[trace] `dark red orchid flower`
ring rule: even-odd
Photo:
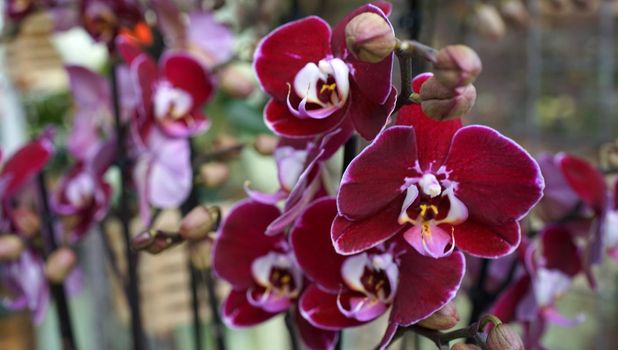
[[[118,49],[130,67],[134,88],[140,96],[141,103],[138,109],[140,120],[140,129],[148,129],[152,124],[156,124],[166,134],[171,137],[185,137],[193,136],[206,130],[209,125],[207,118],[202,110],[206,102],[211,98],[214,87],[210,76],[200,62],[188,53],[177,51],[166,53],[161,57],[158,68],[154,59],[123,38],[117,40]]]
[[[359,254],[347,256],[340,255],[335,252],[330,237],[331,224],[337,214],[336,201],[334,197],[325,197],[317,200],[310,205],[299,219],[292,230],[290,239],[298,264],[314,283],[303,294],[299,303],[301,314],[313,325],[320,328],[335,330],[358,325],[371,321],[386,312],[392,306],[390,317],[390,327],[382,343],[383,346],[387,345],[398,325],[406,326],[422,320],[441,308],[453,298],[458,290],[465,271],[465,261],[463,255],[458,251],[445,258],[436,260],[418,254],[414,249],[410,249],[405,241],[397,238],[386,242]]]
[[[133,0],[82,0],[80,8],[80,19],[85,30],[91,35],[94,40],[107,44],[111,48],[116,37],[122,29],[133,30],[135,26],[143,21],[143,14],[138,2]]]
[[[580,254],[565,227],[557,226],[551,226],[541,231],[541,252],[533,245],[521,245],[522,256],[521,267],[514,282],[499,297],[494,304],[490,312],[505,322],[521,322],[524,329],[524,341],[526,349],[540,350],[544,348],[541,343],[542,337],[549,323],[564,327],[570,327],[583,322],[583,315],[579,315],[572,319],[567,318],[560,313],[556,306],[556,301],[570,288],[573,278],[582,271]]]
[[[237,328],[251,326],[261,323],[294,307],[304,288],[304,276],[284,234],[272,235],[265,235],[266,227],[280,215],[280,210],[275,206],[248,200],[244,200],[237,204],[229,213],[222,225],[213,247],[213,268],[217,275],[232,285],[232,290],[224,302],[222,309],[223,319],[228,326]],[[304,342],[313,349],[333,349],[337,336],[335,332],[320,330],[306,323],[301,317],[295,316],[297,328]]]
[[[351,163],[344,174],[337,200],[339,214],[333,225],[332,238],[336,250],[343,254],[354,254],[374,247],[394,236],[399,234],[422,255],[438,258],[448,255],[456,247],[474,256],[494,258],[509,254],[518,246],[521,236],[518,220],[524,217],[541,197],[544,184],[538,165],[527,152],[514,142],[488,127],[475,125],[462,127],[460,120],[438,122],[430,119],[422,113],[419,105],[413,104],[400,109],[397,125],[385,130],[363,151]],[[413,86],[416,92],[429,75],[424,75],[415,79]]]
[[[261,86],[272,98],[265,107],[264,116],[266,124],[277,134],[289,137],[307,137],[325,133],[334,129],[347,119],[352,121],[356,130],[366,139],[373,139],[383,127],[395,104],[396,92],[391,83],[392,54],[376,64],[360,62],[348,51],[345,41],[345,27],[350,20],[357,15],[366,12],[376,13],[386,20],[391,8],[390,4],[380,3],[380,7],[373,5],[365,5],[355,10],[343,19],[332,32],[329,25],[319,17],[312,16],[283,25],[263,39],[256,50],[254,60],[254,68]]]

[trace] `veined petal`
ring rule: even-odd
[[[355,319],[347,317],[341,312],[337,304],[338,295],[323,291],[314,284],[311,284],[303,293],[299,302],[299,310],[302,316],[310,323],[314,326],[319,328],[331,330],[338,330],[363,324]]]
[[[453,233],[450,233],[438,226],[427,222],[416,224],[402,234],[404,238],[416,251],[422,255],[434,258],[441,258],[450,255],[453,250],[455,245]],[[450,249],[446,249],[449,245],[450,243]]]
[[[254,306],[247,300],[245,291],[238,291],[232,290],[222,305],[222,312],[223,320],[228,327],[235,328],[250,327],[263,322],[277,315],[277,313],[268,312],[258,307]]]
[[[557,156],[559,166],[566,180],[574,191],[578,194],[582,201],[594,209],[598,213],[604,212],[608,206],[607,195],[607,188],[603,174],[588,162],[580,158],[563,153]]]
[[[363,219],[380,211],[407,189],[402,187],[405,182],[405,178],[414,173],[413,167],[416,161],[416,142],[414,130],[410,127],[402,126],[397,126],[386,129],[350,163],[343,175],[340,189],[338,194],[337,201],[339,214],[351,220]]]
[[[334,250],[330,236],[330,230],[334,219],[336,215],[336,206],[335,199],[331,197],[324,197],[313,202],[305,211],[294,226],[290,234],[290,239],[292,247],[298,263],[307,276],[315,282],[319,287],[332,293],[337,293],[340,289],[342,285],[341,272],[341,266],[346,257],[337,254]]]
[[[337,342],[339,336],[337,332],[322,329],[315,327],[301,316],[299,311],[293,312],[293,318],[303,344],[310,350],[333,350]]]
[[[393,86],[386,101],[382,104],[375,103],[368,99],[356,84],[352,82],[350,97],[350,105],[348,113],[352,120],[355,128],[361,136],[367,140],[373,140],[385,126],[389,117],[393,111],[396,103],[397,91]]]
[[[527,152],[513,141],[501,135],[496,131],[490,128],[482,126],[468,126],[459,130],[454,136],[445,165],[446,170],[449,174],[449,180],[456,182],[455,194],[466,206],[470,215],[475,221],[484,222],[494,225],[501,225],[513,220],[518,220],[525,216],[529,211],[541,198],[544,186],[544,182],[538,164]]]
[[[189,93],[193,97],[194,108],[200,108],[212,95],[214,87],[210,75],[204,68],[201,63],[194,58],[190,54],[181,52],[166,53],[161,59],[162,73],[167,81],[169,81],[173,86],[181,89]]]
[[[329,25],[319,17],[311,16],[284,25],[276,29],[262,40],[255,51],[254,60],[254,69],[261,85],[265,91],[279,101],[285,101],[288,90],[288,84],[293,83],[296,75],[308,62],[318,62],[330,54],[330,43],[331,31]]]
[[[266,236],[265,231],[270,222],[279,216],[280,212],[277,207],[248,200],[240,202],[229,212],[221,226],[218,237],[215,241],[213,249],[213,268],[217,275],[224,279],[238,289],[246,289],[255,284],[251,269],[254,260],[269,253],[282,240],[282,236]]]
[[[515,220],[501,225],[490,225],[471,219],[467,219],[464,223],[454,226],[454,237],[458,248],[473,256],[488,258],[498,258],[510,254],[518,247],[521,240],[521,234],[519,225]]]
[[[264,111],[264,119],[266,124],[272,131],[278,135],[293,138],[305,138],[325,133],[334,129],[343,122],[345,115],[345,108],[341,108],[333,113],[328,118],[320,119],[309,118],[303,119],[297,117],[290,111],[285,103],[278,102],[272,98],[266,105]],[[282,101],[286,100],[285,96]]]

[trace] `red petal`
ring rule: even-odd
[[[280,212],[277,207],[248,200],[244,200],[238,203],[228,214],[215,241],[213,249],[213,267],[217,275],[229,282],[237,289],[251,287],[254,283],[251,271],[251,265],[255,259],[268,253],[283,239],[281,235],[271,236],[266,236],[265,231],[270,222],[279,216]]]
[[[336,294],[340,290],[342,283],[341,272],[341,266],[346,257],[336,253],[333,247],[330,232],[333,220],[337,214],[336,203],[334,197],[326,197],[315,201],[310,205],[298,220],[290,235],[291,244],[295,254],[297,261],[307,276],[317,283],[320,287]]]
[[[354,124],[355,128],[362,137],[368,140],[373,140],[376,136],[384,127],[388,118],[394,109],[397,97],[397,91],[393,86],[385,104],[377,104],[370,101],[362,92],[355,83],[352,83],[350,97],[350,107],[347,113],[351,118]]]
[[[137,95],[141,97],[141,105],[143,116],[149,116],[152,109],[152,101],[155,84],[158,79],[158,69],[154,60],[148,54],[142,54],[135,58],[130,66],[130,70],[134,84],[136,84],[135,88],[137,91]]]
[[[510,322],[515,320],[517,309],[525,295],[530,292],[530,278],[528,275],[524,275],[515,282],[499,296],[499,297],[492,308],[490,313],[496,316],[504,322]]]
[[[247,299],[245,290],[238,291],[232,290],[222,305],[222,313],[223,319],[226,325],[234,328],[254,326],[267,320],[278,314],[276,313],[270,313],[265,311],[250,304]]]
[[[22,147],[7,160],[0,173],[0,195],[2,199],[6,199],[10,197],[29,181],[37,173],[43,169],[52,156],[54,149],[50,134],[46,133],[44,135]]]
[[[487,258],[495,258],[510,254],[518,247],[521,239],[521,234],[519,224],[514,221],[498,226],[492,226],[469,219],[462,224],[454,226],[455,245],[460,249],[472,255]]]
[[[162,73],[165,77],[172,85],[181,89],[191,94],[193,101],[194,108],[201,109],[202,104],[206,102],[211,97],[213,90],[213,84],[208,73],[198,61],[188,54],[184,53],[176,52],[164,55],[161,60]]]
[[[276,29],[262,40],[255,51],[254,60],[254,67],[258,80],[265,91],[279,101],[285,101],[288,93],[288,84],[292,84],[297,73],[309,62],[317,63],[331,53],[330,46],[331,30],[329,25],[319,17],[311,16],[284,25]]]
[[[545,267],[549,269],[557,269],[565,273],[570,276],[576,276],[582,269],[582,264],[580,252],[573,239],[569,231],[564,226],[548,226],[541,233],[543,247],[542,251],[546,261]]]
[[[358,253],[376,246],[392,237],[404,227],[399,224],[397,220],[400,213],[403,197],[394,200],[381,211],[364,219],[356,221],[349,221],[341,216],[337,216],[333,224],[331,231],[331,236],[335,249],[339,254],[348,255]]]
[[[413,104],[402,107],[397,116],[397,125],[412,125],[416,134],[418,151],[418,158],[422,170],[437,170],[444,162],[447,156],[453,135],[460,129],[462,124],[460,119],[445,121],[436,121],[428,117],[423,113],[419,104]]]
[[[603,212],[607,206],[607,190],[605,180],[603,174],[595,167],[585,160],[568,154],[560,154],[558,157],[559,166],[567,181],[574,191],[578,194],[582,201],[598,212]]]
[[[545,181],[545,186],[543,198],[539,203],[536,211],[544,222],[554,222],[562,220],[563,217],[574,211],[578,204],[579,198],[567,182],[562,172],[559,167],[557,157],[549,154],[545,153],[538,156],[538,162]],[[588,232],[588,228],[582,231]]]
[[[390,317],[391,322],[401,325],[407,326],[427,317],[442,307],[455,297],[456,293],[459,288],[465,272],[465,260],[463,254],[457,251],[447,257],[436,259],[420,255],[413,249],[408,249],[406,254],[402,255],[399,266],[400,270],[400,277],[396,296],[394,300]]]
[[[129,37],[122,35],[116,36],[116,49],[127,65],[131,65],[131,64],[137,57],[143,53],[143,52],[135,40],[133,40]]]
[[[471,216],[476,221],[499,225],[523,218],[542,196],[544,185],[544,181],[537,163],[527,152],[513,141],[490,128],[482,126],[470,126],[460,129],[454,136],[448,157],[445,163],[446,170],[451,172],[448,178],[458,183],[455,194],[467,207]]]
[[[325,330],[317,328],[312,325],[302,317],[299,312],[294,312],[294,320],[303,343],[309,350],[331,350],[335,348],[338,338],[338,333],[333,331]]]
[[[393,53],[378,63],[366,63],[358,60],[348,51],[345,41],[345,28],[349,21],[359,14],[366,12],[376,13],[382,17],[390,24],[390,22],[380,7],[371,4],[367,4],[360,7],[351,12],[341,21],[336,26],[333,33],[333,41],[332,46],[335,56],[343,58],[347,63],[353,65],[352,74],[355,81],[368,99],[373,103],[382,104],[386,102],[391,91],[392,77]]]
[[[337,294],[328,293],[323,291],[312,283],[303,293],[299,302],[299,310],[303,317],[310,323],[316,327],[332,330],[338,330],[363,324],[364,323],[347,317],[341,313],[337,304]]]
[[[345,110],[349,103],[340,110],[329,117],[324,119],[301,119],[296,117],[290,113],[286,105],[275,100],[271,99],[266,105],[264,111],[264,116],[265,122],[270,129],[278,135],[293,138],[304,138],[321,134],[332,130],[342,123],[346,115]]]
[[[402,126],[396,126],[387,129],[383,132],[351,162],[343,175],[341,185],[337,199],[339,214],[351,220],[361,219],[374,214],[386,206],[407,189],[403,187],[406,177],[412,175],[412,168],[416,161],[416,142],[414,130],[410,127]]]

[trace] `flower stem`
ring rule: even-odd
[[[293,350],[300,350],[300,348],[296,335],[294,323],[293,319],[292,314],[289,310],[288,312],[285,316],[285,323],[288,333],[290,337],[290,349]]]
[[[61,348],[64,350],[76,350],[77,348],[73,332],[70,312],[65,289],[63,283],[51,283],[50,281],[49,286],[56,304],[56,311],[59,323],[61,338]],[[56,233],[54,227],[54,219],[51,212],[48,200],[48,192],[45,178],[45,174],[42,170],[38,177],[38,183],[41,205],[41,215],[44,221],[45,229],[46,233],[44,243],[44,253],[45,257],[49,256],[52,252],[58,248],[58,244],[56,240]]]
[[[130,309],[133,350],[139,350],[146,349],[145,336],[142,322],[137,264],[137,253],[131,249],[131,237],[129,225],[130,221],[130,214],[128,190],[130,173],[129,172],[129,160],[127,156],[126,137],[126,128],[121,119],[120,102],[120,93],[117,78],[117,64],[114,59],[110,71],[110,75],[113,109],[115,122],[117,149],[117,164],[121,172],[119,214],[125,246],[125,256],[127,263],[127,288],[128,304]]]
[[[351,162],[356,156],[357,155],[358,143],[358,134],[357,136],[356,134],[351,136],[349,140],[345,143],[344,148],[343,162],[342,169],[342,174],[343,174]]]

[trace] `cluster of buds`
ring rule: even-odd
[[[157,254],[175,246],[184,241],[199,241],[207,239],[209,234],[217,229],[221,215],[220,210],[217,206],[209,207],[200,205],[194,208],[186,215],[181,219],[178,232],[172,232],[156,229],[152,229],[142,232],[134,237],[131,244],[133,249],[137,251],[145,251],[151,254]]]
[[[428,79],[423,85],[417,97],[425,114],[437,120],[448,120],[463,117],[472,107],[476,99],[476,90],[473,83],[482,70],[482,65],[477,53],[465,45],[454,45],[439,49],[432,58],[434,70],[434,76]]]

